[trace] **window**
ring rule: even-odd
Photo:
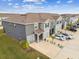
[[[38,23],[35,23],[34,26],[35,29],[39,28],[38,27]]]
[[[60,23],[62,23],[61,20]]]
[[[34,27],[37,28],[37,26]]]
[[[49,23],[46,23],[45,26],[45,28],[49,27]]]
[[[14,24],[14,27],[16,27],[16,24]]]
[[[57,23],[58,24],[59,24],[58,20]]]

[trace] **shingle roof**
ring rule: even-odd
[[[38,29],[34,31],[36,34],[39,34],[45,31],[41,29]]]
[[[33,23],[38,22],[39,23],[44,22],[49,19],[52,20],[56,20],[60,17],[59,16],[58,14],[54,14],[44,13],[30,13],[26,14],[20,14],[16,15],[18,14],[14,15],[7,15],[8,17],[9,18],[2,20],[5,21],[16,23],[22,24]]]
[[[40,16],[42,19],[47,19],[54,20],[52,19],[56,20],[60,17],[59,16],[58,14],[54,14],[46,13],[41,13]]]
[[[79,14],[61,14],[62,17],[72,17],[79,16]]]
[[[22,14],[17,14],[5,13],[0,13],[0,17],[6,17],[10,16],[8,17],[13,16],[17,16]]]

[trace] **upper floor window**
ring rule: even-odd
[[[62,21],[59,22],[62,23]]]
[[[57,21],[57,24],[60,24],[61,22],[62,21]]]
[[[16,24],[14,24],[14,27],[16,27]]]
[[[37,28],[37,26],[34,27]]]
[[[57,21],[57,24],[59,24],[59,21]]]
[[[34,28],[35,30],[38,29],[38,24],[34,24]]]
[[[49,27],[49,23],[46,23],[45,26],[45,28]]]

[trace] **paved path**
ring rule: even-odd
[[[64,49],[63,47],[63,50],[58,54],[60,55],[55,56],[57,57],[53,59],[67,59],[68,56],[70,59],[79,59],[79,29],[78,32],[74,33],[72,33],[74,37],[74,39],[69,41],[67,45],[66,45]]]
[[[38,51],[42,53],[50,58],[53,58],[57,53],[58,55],[58,53],[61,49],[59,47],[53,46],[55,45],[48,43],[50,42],[45,42],[43,41],[39,43],[32,43],[30,46]]]
[[[48,42],[32,43],[30,46],[31,46],[31,47],[44,54],[50,58],[53,59],[67,59],[69,57],[71,59],[79,59],[79,28],[78,31],[76,33],[72,33],[73,34],[74,38],[73,40],[68,41],[63,49],[60,49],[59,47],[52,44]],[[68,33],[71,33],[71,32],[68,31]]]

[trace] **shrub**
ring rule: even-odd
[[[61,49],[65,47],[61,45],[62,46],[59,46]]]
[[[55,36],[51,36],[53,40],[54,38],[55,40]]]
[[[66,28],[67,30],[70,29],[70,26],[67,26]]]
[[[67,25],[69,26],[73,26],[73,23],[71,22]]]
[[[70,26],[71,28],[74,24],[71,22],[68,24],[67,25],[66,29],[70,29]]]
[[[21,43],[22,48],[27,49],[25,48],[29,48],[29,44],[27,40],[22,40]]]

